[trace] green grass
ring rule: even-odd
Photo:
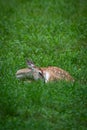
[[[87,130],[87,4],[86,0],[43,0],[18,0],[1,0],[0,3],[0,130],[62,130]],[[75,83],[57,82],[45,84],[43,82],[39,81],[31,83],[23,82],[16,79],[15,74],[18,69],[26,67],[26,59],[29,59],[35,62],[37,66],[57,66],[62,68],[68,71],[75,79]]]

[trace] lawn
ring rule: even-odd
[[[24,0],[0,0],[0,130],[87,130],[87,1],[85,0]],[[41,81],[35,81],[31,83],[21,81],[16,78],[15,74],[17,70],[23,68],[27,67],[26,62],[27,59],[34,61],[37,66],[57,66],[67,71],[74,77],[75,81],[74,83],[68,83],[64,81],[53,82],[45,84]]]

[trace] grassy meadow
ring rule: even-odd
[[[23,0],[0,0],[0,130],[87,130],[87,1],[85,0]],[[75,81],[74,83],[69,83],[62,81],[49,83],[45,84],[41,81],[34,82],[30,83],[17,80],[15,74],[17,70],[23,68],[27,67],[26,62],[26,58],[34,61],[37,66],[57,66],[67,71],[74,77]]]

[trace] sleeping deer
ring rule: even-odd
[[[61,80],[70,81],[74,81],[74,80],[70,74],[64,70],[60,68],[52,66],[46,67],[40,67],[40,68],[36,66],[33,62],[29,61],[26,63],[28,64],[28,68],[21,69],[17,71],[16,76],[18,79],[24,79],[24,78],[28,79],[32,79],[36,80],[40,79],[44,80],[45,83],[52,81],[57,81]]]

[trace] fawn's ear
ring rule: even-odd
[[[35,68],[35,66],[33,62],[29,60],[27,60],[27,62],[28,68],[33,69]]]

